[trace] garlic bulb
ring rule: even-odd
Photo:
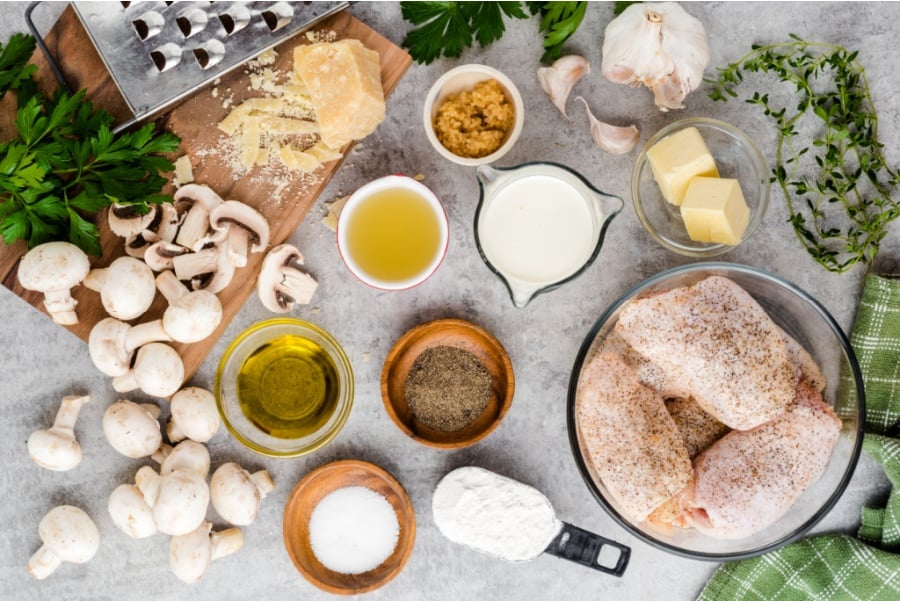
[[[602,51],[601,71],[609,81],[637,86],[642,83],[653,91],[656,105],[662,110],[684,108],[683,99],[701,83],[704,70],[711,59],[706,33],[702,24],[674,2],[660,3],[641,3],[632,5],[607,25]]]
[[[615,126],[602,122],[595,117],[585,99],[580,96],[575,98],[585,105],[591,126],[591,133],[594,143],[602,149],[612,154],[624,154],[630,152],[639,140],[639,131],[635,125],[624,127]]]
[[[565,118],[569,120],[565,107],[568,96],[576,82],[591,71],[586,57],[574,55],[569,55],[556,60],[551,67],[542,67],[537,70],[537,76],[542,89],[547,93],[554,105],[558,108]]]

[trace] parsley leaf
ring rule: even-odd
[[[5,48],[0,45],[0,95],[10,89],[16,89],[19,105],[15,121],[17,138],[0,146],[0,233],[6,245],[24,238],[30,247],[52,240],[69,240],[90,254],[100,254],[99,233],[91,215],[113,203],[129,204],[140,213],[147,213],[149,205],[172,201],[171,197],[159,193],[167,181],[159,173],[173,170],[172,163],[163,154],[177,151],[180,139],[172,133],[157,133],[152,123],[135,131],[116,134],[112,132],[113,117],[85,100],[85,89],[73,94],[59,88],[51,98],[37,93],[32,70],[24,66],[36,45],[31,36],[13,36]]]
[[[580,25],[585,15],[588,3],[584,1],[568,2],[557,1],[559,2],[528,2],[529,8],[533,14],[540,14],[542,18],[538,29],[545,34],[544,45],[545,51],[541,58],[541,62],[549,62],[560,57],[563,43],[571,37]]]

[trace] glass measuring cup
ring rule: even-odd
[[[599,191],[577,172],[565,166],[548,162],[533,162],[507,168],[497,168],[486,165],[478,167],[476,174],[480,189],[480,197],[475,219],[475,240],[479,253],[486,264],[506,284],[515,307],[524,307],[538,294],[550,291],[581,274],[595,259],[599,253],[608,224],[623,207],[622,198]]]

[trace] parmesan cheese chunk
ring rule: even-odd
[[[349,39],[331,43],[319,43],[298,46],[294,52],[294,70],[309,91],[319,124],[322,142],[330,148],[341,148],[351,141],[361,139],[374,131],[385,115],[385,106],[381,75],[380,59],[378,53],[366,48],[358,40]]]

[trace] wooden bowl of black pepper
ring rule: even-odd
[[[404,333],[387,355],[382,372],[381,387],[385,409],[396,425],[411,438],[427,446],[445,449],[463,448],[482,440],[498,426],[510,407],[514,396],[514,374],[508,355],[500,342],[484,329],[468,321],[457,319],[441,319],[422,324]]]

